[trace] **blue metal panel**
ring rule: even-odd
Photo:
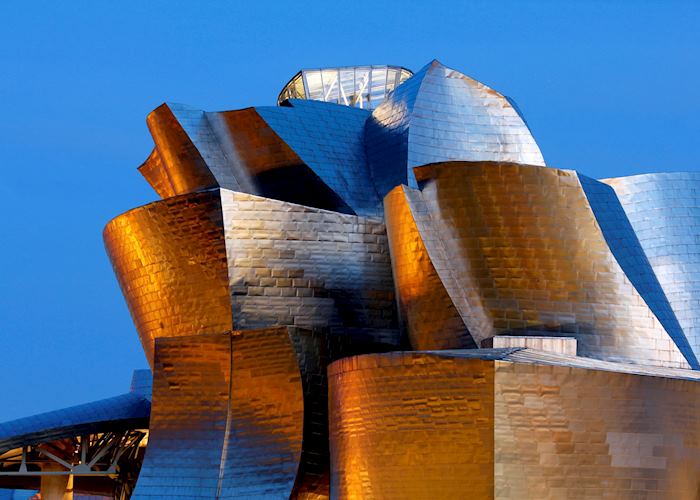
[[[281,139],[334,191],[359,215],[374,216],[381,215],[381,203],[372,184],[364,148],[364,125],[369,115],[368,111],[315,100],[289,100],[293,107],[259,107],[255,108],[258,113]]]
[[[611,187],[594,179],[578,174],[579,179],[607,243],[616,259],[631,282],[667,331],[691,366],[695,369],[700,369],[700,365],[663,289],[617,196]]]
[[[615,190],[664,291],[696,356],[700,356],[700,173],[658,173],[603,180]]]
[[[85,404],[23,418],[0,424],[0,451],[10,449],[40,441],[45,441],[83,434],[131,428],[135,425],[139,427],[147,427],[150,413],[150,401],[138,393],[128,393],[122,395]]]

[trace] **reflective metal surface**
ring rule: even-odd
[[[150,441],[133,498],[236,498],[287,497],[291,494],[300,461],[302,442],[303,395],[298,364],[286,328],[157,339],[154,369],[154,386]]]
[[[483,84],[434,60],[423,68],[392,93],[383,104],[378,107],[367,122],[366,133],[367,152],[375,184],[380,196],[384,196],[397,185],[404,184],[415,187],[413,167],[430,163],[454,160],[481,161],[509,161],[544,166],[543,157],[529,129],[517,110],[507,98]]]
[[[72,499],[72,492],[104,495],[121,500],[128,499],[138,476],[147,439],[150,410],[149,372],[136,371],[132,383],[132,389],[129,393],[106,399],[20,419],[0,424],[0,488],[40,489],[44,498],[50,499],[52,494],[63,495],[69,485]]]
[[[394,295],[385,225],[379,220],[336,213],[239,193],[221,190],[234,325],[236,329],[281,325],[293,325],[307,327],[339,326],[384,329],[396,328]]]
[[[406,198],[405,190],[410,189],[402,185],[385,196],[385,216],[391,251],[392,268],[402,329],[406,331],[413,349],[420,350],[466,348],[477,347],[474,342],[437,273],[428,253]]]
[[[139,170],[163,199],[117,216],[103,231],[106,247],[152,370],[136,372],[128,395],[0,425],[0,487],[42,487],[42,497],[72,496],[72,489],[127,499],[136,483],[134,498],[281,498],[319,500],[330,498],[523,499],[603,498],[694,499],[700,491],[699,370],[695,312],[700,304],[695,281],[700,175],[673,174],[608,180],[610,186],[572,171],[548,168],[515,101],[434,60],[415,75],[392,66],[303,70],[285,87],[278,106],[211,113],[177,104],[162,104],[147,119],[156,146]]]
[[[104,231],[105,245],[148,359],[152,363],[153,345],[156,338],[220,332],[232,329],[231,307],[228,288],[228,275],[220,197],[217,190],[173,197],[132,210],[110,221]]]
[[[700,357],[700,174],[685,172],[639,175],[605,180],[616,192],[652,267],[695,355]]]
[[[494,335],[548,334],[576,337],[580,355],[609,360],[677,367],[697,366],[696,360],[685,358],[653,312],[628,279],[606,242],[575,172],[509,163],[475,162],[453,162],[420,167],[415,170],[421,190],[403,189],[428,253],[446,289],[473,338],[478,342]]]
[[[289,99],[306,99],[330,102],[363,109],[374,109],[385,99],[387,95],[411,76],[412,72],[402,67],[381,65],[377,66],[362,66],[316,69],[303,69],[290,80],[280,93],[278,99],[278,105]]]
[[[696,372],[656,369],[515,349],[491,349],[458,351],[397,353],[346,358],[329,367],[332,498],[494,499],[631,498],[695,499],[700,481],[700,419],[695,405],[700,389]]]
[[[579,180],[606,241],[612,252],[628,278],[659,320],[684,356],[695,370],[700,368],[697,357],[693,351],[661,285],[617,196],[611,187],[599,181],[578,174]]]

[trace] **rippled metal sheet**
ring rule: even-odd
[[[235,329],[256,328],[280,324],[307,327],[343,326],[376,329],[393,329],[397,327],[392,276],[385,225],[379,220],[331,212],[230,191],[222,190],[221,194]]]
[[[389,193],[384,199],[386,224],[391,253],[391,260],[399,313],[403,329],[407,332],[412,347],[417,350],[467,348],[476,346],[439,277],[428,254],[406,199],[404,190],[409,188],[401,186]]]
[[[700,477],[700,418],[697,410],[700,388],[697,381],[677,377],[678,371],[658,369],[655,377],[595,369],[596,360],[587,369],[568,362],[581,359],[516,349],[396,353],[348,358],[333,363],[329,369],[331,426],[332,486],[333,498],[393,498],[432,499],[492,498],[507,499],[614,498],[695,498]],[[631,371],[645,368],[615,364]],[[538,362],[543,355],[547,364]]]
[[[231,308],[228,285],[228,275],[220,197],[217,190],[173,197],[125,212],[108,223],[104,232],[105,245],[148,359],[152,361],[154,340],[158,338],[218,332],[232,329]]]
[[[474,339],[479,342],[494,335],[550,334],[576,337],[580,355],[602,359],[688,368],[688,363],[652,311],[627,278],[604,238],[575,172],[509,163],[476,162],[452,162],[417,168],[415,172],[422,190],[405,190],[416,223],[435,268]]]
[[[543,157],[528,127],[517,110],[507,98],[483,84],[436,61],[432,61],[394,91],[373,113],[366,126],[366,144],[371,170],[379,195],[383,196],[397,185],[404,184],[416,187],[412,168],[429,163],[455,160],[478,161],[508,161],[544,166]]]
[[[700,356],[700,244],[700,173],[662,173],[641,175],[603,180],[615,190],[655,273],[671,305],[696,356]]]
[[[163,339],[158,339],[156,349],[153,403],[149,444],[133,498],[185,497],[190,498],[285,498],[290,496],[298,470],[302,447],[303,395],[299,366],[286,328],[270,329]]]

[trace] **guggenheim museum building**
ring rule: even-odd
[[[214,113],[179,104],[163,104],[147,116],[154,147],[138,170],[159,199],[115,217],[104,228],[104,243],[151,369],[137,371],[122,395],[0,424],[0,498],[71,499],[465,499],[469,500],[650,499],[692,500],[700,498],[700,173],[666,173],[597,180],[547,163],[525,118],[511,98],[435,60],[416,72],[390,65],[301,70],[284,86],[275,104]]]

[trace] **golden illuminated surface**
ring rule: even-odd
[[[687,362],[653,313],[626,276],[610,250],[592,212],[575,172],[509,163],[477,162],[452,162],[415,168],[422,191],[402,188],[425,246],[442,282],[474,339],[479,342],[494,335],[508,334],[515,335],[559,335],[576,337],[579,355],[609,360],[688,368]]]
[[[270,127],[254,108],[214,113],[207,113],[209,120],[229,158],[233,158],[235,163],[241,165],[248,176],[254,176],[268,170],[283,167],[304,164],[299,157]]]
[[[473,347],[474,343],[440,279],[428,254],[409,207],[404,192],[405,186],[400,186],[389,193],[384,200],[385,214],[395,288],[398,296],[399,313],[403,328],[407,331],[411,345],[415,350],[448,349],[466,347]]]
[[[494,486],[493,410],[494,371],[492,363],[476,359],[466,361],[446,359],[420,353],[395,353],[380,355],[368,355],[342,359],[329,366],[329,394],[332,497],[338,499],[472,499],[491,498]]]
[[[624,365],[526,350],[492,349],[432,353],[410,352],[370,355],[343,359],[329,366],[332,498],[395,499],[529,499],[597,498],[696,499],[700,482],[700,429],[698,376],[694,372]]]
[[[177,195],[170,181],[167,170],[156,147],[155,147],[147,159],[138,169],[143,176],[161,198],[165,198]]]
[[[156,342],[153,396],[149,444],[133,498],[229,498],[290,497],[300,462],[302,443],[303,397],[300,373],[295,354],[286,327],[261,330],[161,339]]]
[[[172,337],[231,330],[232,326],[221,206],[218,192],[212,191],[174,197],[132,210],[110,221],[104,231],[105,244],[140,338],[148,359],[152,361],[154,340],[159,337]]]
[[[700,384],[697,380],[681,380],[667,377],[645,376],[574,368],[497,361],[495,387],[496,498],[501,499],[622,498],[696,500],[700,491]]]
[[[155,187],[168,183],[170,187],[169,191],[177,195],[189,193],[199,190],[218,186],[216,180],[199,151],[168,105],[163,104],[150,113],[146,120],[155,144],[160,160],[160,167],[158,171],[151,165],[139,170],[159,194],[166,189]]]
[[[385,329],[396,328],[395,305],[388,244],[385,226],[380,220],[343,214],[221,189],[224,224],[235,329],[283,325],[310,327],[345,326]]]

